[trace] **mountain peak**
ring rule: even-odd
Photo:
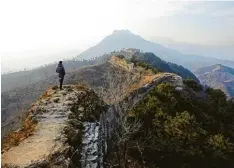
[[[122,33],[127,34],[132,34],[132,32],[130,30],[126,29],[123,29],[119,30],[114,30],[112,34],[124,34]]]

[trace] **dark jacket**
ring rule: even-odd
[[[65,74],[65,70],[62,64],[58,64],[56,71],[58,74],[59,72],[59,77],[64,77],[66,73]]]

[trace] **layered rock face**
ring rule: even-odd
[[[87,167],[101,167],[101,161],[100,156],[103,156],[102,152],[103,150],[101,141],[99,141],[101,135],[99,132],[103,129],[99,121],[102,113],[105,113],[106,107],[105,103],[99,99],[93,91],[83,86],[64,86],[64,90],[60,91],[56,87],[48,90],[44,94],[33,106],[29,112],[22,129],[19,130],[9,135],[4,141],[2,155],[2,167],[31,167],[29,168],[38,167]],[[24,131],[29,131],[29,127],[31,131],[26,133]]]

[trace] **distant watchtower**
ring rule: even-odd
[[[136,54],[134,53],[140,52],[140,49],[132,48],[126,48],[128,49],[123,49],[123,51],[128,52],[132,54]]]

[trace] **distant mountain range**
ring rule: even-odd
[[[219,46],[221,45],[208,45],[192,43],[180,42],[174,40],[170,38],[157,36],[155,36],[150,38],[150,41],[157,43],[158,43],[164,46],[178,51],[184,54],[189,55],[191,54],[196,55],[200,55],[208,57],[215,58],[223,60],[233,60],[234,62],[234,46],[233,44],[225,45]]]
[[[227,96],[232,97],[234,97],[234,69],[229,67],[224,66],[220,64],[216,64],[216,65],[209,66],[200,68],[198,69],[194,72],[195,74],[198,78],[200,80],[201,84],[206,85],[213,88],[220,89],[224,92],[225,92]]]
[[[234,61],[221,60],[219,59],[201,56],[195,55],[187,55],[183,54],[176,50],[171,49],[144,39],[140,36],[134,34],[128,30],[115,30],[112,34],[106,37],[100,42],[96,45],[86,50],[76,57],[76,59],[89,59],[100,56],[106,53],[112,52],[114,50],[120,50],[124,48],[137,48],[144,51],[145,52],[152,52],[156,55],[162,59],[166,61],[175,63],[183,66],[191,70],[196,70],[196,69],[201,67],[220,63],[226,66],[233,67],[234,69]]]

